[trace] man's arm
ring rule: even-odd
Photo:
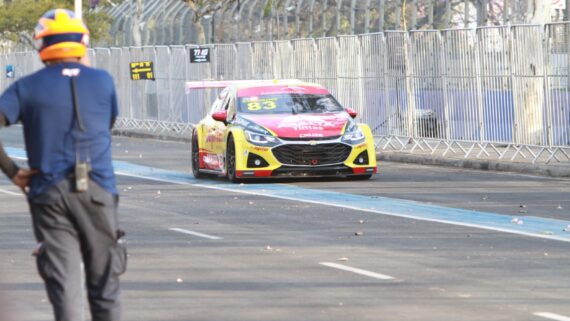
[[[12,179],[18,174],[19,168],[6,153],[4,149],[0,139],[0,169],[8,178]],[[6,118],[3,113],[0,113],[0,129],[7,126],[8,123]]]

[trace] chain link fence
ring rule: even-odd
[[[433,154],[459,154],[465,157],[519,158],[535,162],[570,161],[570,24],[559,23],[542,26],[529,25],[436,31],[392,32],[330,38],[253,42],[201,46],[211,49],[211,63],[190,63],[189,52],[199,46],[160,46],[113,48],[97,48],[89,51],[93,66],[108,70],[114,77],[119,92],[121,117],[117,124],[120,129],[142,131],[187,137],[195,123],[205,116],[219,91],[214,89],[185,91],[185,81],[199,80],[282,79],[295,78],[324,85],[346,106],[358,110],[360,121],[370,124],[380,150],[423,150]],[[16,76],[20,77],[42,67],[34,52],[0,55],[0,67],[15,66]],[[129,64],[136,61],[150,61],[154,62],[155,80],[131,81]],[[1,77],[0,89],[6,88],[14,79]]]

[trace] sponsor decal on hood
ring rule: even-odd
[[[247,119],[269,130],[279,137],[287,139],[288,138],[294,139],[303,138],[323,138],[328,137],[341,136],[347,123],[351,117],[347,114],[339,111],[339,113],[321,114],[307,114],[285,115],[281,114],[277,115],[248,115]]]

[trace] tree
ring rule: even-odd
[[[232,4],[240,5],[240,0],[181,0],[184,2],[190,7],[193,12],[192,25],[196,33],[197,37],[197,42],[200,44],[204,44],[206,41],[205,33],[202,21],[205,17],[210,16],[213,20],[215,15],[221,8],[226,7]]]
[[[42,14],[51,9],[58,8],[73,8],[74,0],[20,0],[16,1],[8,1],[0,2],[0,39],[3,39],[28,46],[33,46],[33,32],[39,18]],[[111,18],[102,10],[98,10],[103,7],[110,5],[109,0],[104,3],[99,3],[99,9],[96,2],[85,3],[84,19],[90,31],[90,37],[95,41],[102,40],[109,37],[109,31],[111,24]],[[121,2],[116,0],[113,3]]]

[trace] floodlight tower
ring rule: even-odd
[[[74,5],[75,3],[75,12],[77,18],[82,19],[82,0],[75,0]]]

